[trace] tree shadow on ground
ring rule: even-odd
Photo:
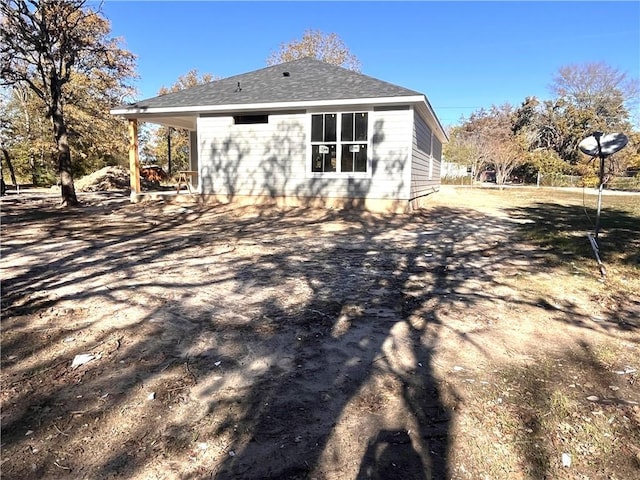
[[[531,206],[508,210],[509,215],[518,221],[517,229],[526,239],[539,247],[545,254],[550,265],[570,267],[577,272],[584,271],[575,264],[588,265],[585,260],[593,262],[593,275],[598,276],[599,272],[595,264],[596,258],[587,234],[594,231],[596,211],[577,205],[566,205],[546,203],[536,203]],[[623,277],[627,275],[634,276],[640,266],[640,221],[637,215],[625,210],[610,207],[602,212],[599,235],[597,240],[599,256],[607,269],[609,265],[627,268],[618,274]],[[607,293],[612,312],[610,320],[615,321],[621,328],[631,330],[640,328],[640,297],[623,293]],[[559,308],[550,305],[541,300],[543,306],[553,311]]]
[[[451,423],[457,395],[434,374],[433,356],[444,328],[456,331],[441,318],[450,308],[479,309],[490,295],[503,302],[501,264],[526,273],[545,270],[547,257],[513,242],[502,219],[468,210],[442,207],[409,215],[376,215],[361,211],[242,209],[222,205],[161,208],[147,205],[122,205],[71,214],[59,212],[26,213],[17,206],[3,205],[3,350],[2,355],[4,400],[2,434],[5,478],[39,478],[66,475],[97,478],[134,477],[155,469],[184,479],[217,478],[393,478],[450,478]],[[100,358],[75,370],[68,366],[75,355],[89,352]],[[461,332],[458,336],[468,348],[483,349]],[[573,322],[571,310],[559,314]],[[52,445],[64,439],[62,449]],[[394,463],[399,454],[405,463]]]
[[[595,209],[577,205],[567,205],[547,203],[536,203],[530,206],[507,210],[512,218],[523,220],[518,229],[529,239],[535,242],[547,251],[556,263],[564,263],[570,258],[593,258],[593,252],[587,234],[594,231],[597,211]],[[626,211],[610,207],[602,210],[600,223],[599,244],[602,259],[605,263],[609,258],[635,267],[640,265],[640,223],[637,217]]]

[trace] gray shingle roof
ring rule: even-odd
[[[320,61],[310,58],[305,58],[230,77],[176,92],[140,101],[136,103],[122,106],[121,108],[167,108],[293,102],[320,101],[365,98],[398,97],[422,95],[421,93]],[[288,72],[288,77],[283,72]]]

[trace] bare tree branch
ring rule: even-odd
[[[325,34],[318,30],[307,30],[301,39],[281,44],[280,49],[276,52],[272,53],[267,60],[267,65],[269,66],[304,58],[311,57],[335,65],[359,72],[361,67],[360,62],[355,55],[351,53],[342,40],[336,33]]]

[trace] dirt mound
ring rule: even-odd
[[[126,168],[119,166],[108,166],[79,179],[75,182],[76,190],[83,192],[88,192],[107,191],[128,189],[130,184],[129,172]]]
[[[168,180],[169,176],[160,166],[154,165],[147,165],[140,168],[141,181],[143,179],[149,182],[158,184],[162,181]]]

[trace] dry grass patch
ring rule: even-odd
[[[472,443],[461,442],[452,459],[460,478],[554,478],[563,479],[635,478],[640,470],[640,411],[637,383],[638,374],[627,365],[636,362],[637,345],[630,346],[608,344],[597,348],[595,353],[585,346],[580,351],[541,355],[524,365],[494,365],[493,373],[482,380],[467,378],[464,382],[465,400],[458,417],[456,428],[460,440],[473,438]],[[598,361],[598,353],[605,350],[608,359],[615,349],[616,367]]]

